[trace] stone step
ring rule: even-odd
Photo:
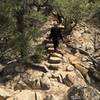
[[[51,43],[47,43],[46,46],[48,48],[53,48],[53,44]]]
[[[62,59],[57,57],[50,57],[48,61],[50,64],[59,64],[60,63]]]
[[[55,57],[62,58],[63,56],[59,53],[55,52],[50,55],[51,57]]]
[[[54,52],[54,48],[53,47],[51,48],[51,47],[46,50],[50,53],[53,53]]]
[[[51,69],[55,70],[59,69],[62,64],[60,63],[58,64],[49,64],[49,69]]]

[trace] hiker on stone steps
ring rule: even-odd
[[[59,45],[59,40],[61,39],[64,43],[63,38],[61,33],[61,29],[62,28],[58,27],[57,23],[54,23],[54,27],[51,28],[51,32],[49,38],[50,39],[52,39],[54,46],[54,51],[57,52],[58,50],[57,49]]]

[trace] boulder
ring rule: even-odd
[[[51,84],[50,79],[46,76],[48,75],[44,75],[44,73],[40,81],[40,82],[42,89],[46,90],[50,89]]]
[[[84,87],[86,86],[77,85],[79,86],[74,86],[69,89],[68,92],[69,93],[66,93],[65,97],[64,95],[64,100],[100,100],[100,92],[94,88],[89,86]]]
[[[85,86],[86,84],[85,80],[81,78],[80,79],[80,75],[79,77],[74,71],[72,72],[67,74],[65,79],[66,85],[70,86],[75,85],[81,85]]]

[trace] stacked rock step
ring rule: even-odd
[[[50,53],[53,53],[54,52],[54,48],[52,47],[51,47],[46,50]]]
[[[51,56],[48,61],[50,64],[59,64],[61,62],[61,58],[55,57],[53,57]]]
[[[61,57],[63,56],[59,53],[55,52],[50,55],[53,57],[63,58]]]
[[[55,69],[55,70],[60,68],[62,60],[62,56],[63,57],[60,50],[57,50],[57,52],[54,51],[54,44],[51,42],[53,41],[51,41],[47,38],[45,41],[46,48],[48,52],[49,55],[47,56],[49,56],[48,61],[48,62],[47,66],[51,69]]]
[[[58,70],[60,68],[61,64],[61,63],[57,64],[49,64],[49,69]]]
[[[46,48],[53,48],[53,44],[51,43],[47,43],[46,46]]]

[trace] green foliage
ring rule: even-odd
[[[12,15],[13,11],[12,13],[13,8],[12,10],[12,6],[11,2],[4,1],[6,2],[0,1],[0,34],[4,35],[8,35],[9,32],[9,34],[12,33],[13,30],[15,26],[14,22],[13,13]],[[8,0],[8,1],[9,1],[10,0]]]
[[[16,55],[16,52],[20,52],[22,58],[23,57],[28,56],[30,47],[29,42],[31,39],[36,40],[37,37],[41,36],[40,33],[39,29],[41,25],[46,19],[46,18],[42,13],[41,11],[37,12],[36,10],[32,9],[30,9],[29,13],[28,10],[28,6],[25,1],[26,0],[5,0],[7,1],[1,0],[0,3],[0,35],[1,39],[4,35],[4,37],[9,37],[9,44],[10,48],[14,49]],[[16,16],[17,13],[21,11],[22,9],[23,13],[22,11],[23,15],[22,14],[23,21],[23,32],[18,31],[17,26],[18,28],[18,20]],[[20,19],[20,15],[18,15],[19,17]]]
[[[56,11],[62,15],[66,17],[66,16],[72,18],[70,19],[74,19],[78,21],[83,19],[89,17],[89,15],[91,15],[95,10],[99,8],[100,4],[100,1],[99,0],[95,0],[97,1],[93,4],[89,3],[88,0],[54,0],[53,5]]]
[[[44,46],[43,45],[39,45],[34,48],[35,52],[34,50],[33,61],[36,63],[41,63],[44,58],[44,54],[45,54],[44,50]]]

